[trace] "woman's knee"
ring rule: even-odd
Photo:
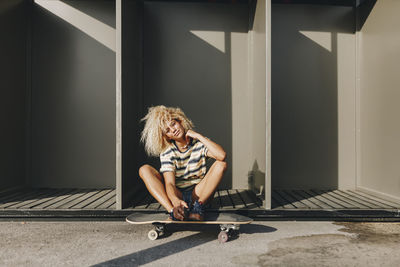
[[[226,161],[216,161],[217,164],[220,169],[224,172],[226,171],[228,166]]]
[[[148,176],[148,175],[152,173],[152,169],[153,169],[150,165],[146,164],[142,166],[139,169],[139,176],[143,179]]]
[[[145,164],[139,168],[139,176],[140,176],[142,180],[149,179],[150,177],[150,179],[154,177],[160,180],[162,180],[162,177],[160,173],[153,167],[151,165]]]

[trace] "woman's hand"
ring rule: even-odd
[[[185,217],[185,212],[184,208],[186,208],[188,209],[187,203],[185,201],[181,200],[177,200],[174,204],[173,202],[173,214],[175,218],[182,221]]]
[[[188,139],[190,137],[194,139],[199,139],[198,136],[199,138],[199,133],[196,132],[192,130],[188,130],[186,134],[186,139]]]

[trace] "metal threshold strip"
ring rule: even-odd
[[[208,207],[208,211],[217,212],[232,212],[251,217],[257,220],[324,220],[347,221],[400,221],[400,204],[392,201],[376,197],[362,192],[351,190],[272,190],[272,210],[265,210],[262,205],[263,200],[251,191],[242,189],[218,190]],[[164,209],[148,194],[138,195],[127,208],[120,210],[115,210],[115,189],[44,189],[19,189],[0,193],[0,219],[7,220],[13,220],[17,219],[24,220],[30,219],[35,220],[55,220],[59,219],[70,220],[123,220],[126,216],[135,211],[154,213],[155,212],[164,213]]]

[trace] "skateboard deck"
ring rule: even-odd
[[[218,240],[222,243],[227,242],[231,236],[238,233],[241,224],[250,224],[253,220],[245,216],[240,215],[231,213],[206,213],[205,216],[204,221],[175,221],[171,220],[167,214],[159,213],[145,213],[135,212],[127,217],[126,220],[128,223],[135,224],[150,224],[154,225],[154,229],[148,232],[148,236],[150,240],[155,240],[161,235],[165,234],[165,225],[170,224],[215,224],[219,225],[221,231],[218,236]]]

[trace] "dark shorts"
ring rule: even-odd
[[[182,197],[183,199],[187,204],[189,208],[190,209],[192,202],[192,193],[196,185],[193,185],[186,188],[178,188],[178,190],[182,193]]]

